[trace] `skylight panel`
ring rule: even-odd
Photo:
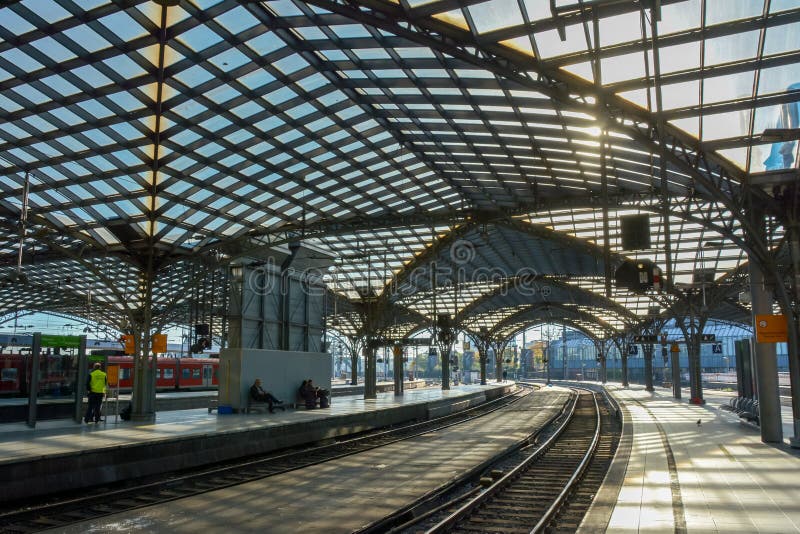
[[[8,30],[13,35],[21,36],[35,29],[35,26],[15,13],[14,11],[9,8],[0,8],[0,25]]]
[[[605,46],[634,41],[638,41],[642,39],[641,30],[640,15],[638,11],[627,13],[619,15],[599,19],[600,46]]]
[[[302,16],[303,14],[291,0],[270,0],[265,2],[271,10],[273,10],[278,16]]]
[[[111,80],[99,71],[90,65],[84,65],[73,70],[73,74],[89,85],[95,88],[99,88],[113,83]]]
[[[42,69],[44,66],[29,55],[18,49],[14,48],[11,48],[0,53],[0,57],[4,59],[17,68],[29,73]]]
[[[489,0],[489,1],[469,6],[468,9],[474,23],[476,31],[480,34],[512,26],[521,25],[523,21],[519,6],[516,0]]]
[[[752,93],[754,77],[754,72],[745,72],[728,75],[706,78],[703,85],[703,103],[707,104],[742,98],[749,98]]]
[[[759,30],[754,30],[749,32],[739,33],[705,40],[705,65],[713,65],[731,62],[756,57],[758,46]]]
[[[662,36],[700,27],[701,17],[700,0],[690,0],[661,6],[661,20],[657,22],[658,33]]]
[[[354,38],[362,38],[371,36],[369,32],[360,24],[343,24],[341,25],[331,26],[331,28],[336,35],[343,39]]]
[[[50,24],[69,18],[71,15],[68,11],[56,3],[50,0],[39,0],[36,4],[36,13]]]
[[[629,54],[618,56],[602,58],[601,63],[603,84],[609,84],[621,81],[642,78],[646,75],[644,59],[644,54],[640,53]]]
[[[703,137],[703,141],[729,138],[747,135],[749,131],[749,124],[751,112],[750,110],[737,111],[702,116]]]
[[[246,42],[247,46],[259,55],[262,56],[266,56],[275,51],[284,48],[287,44],[271,31],[260,35]]]
[[[300,55],[292,54],[288,56],[273,62],[273,66],[286,75],[289,75],[309,66],[308,62],[303,59]]]
[[[667,74],[673,72],[687,70],[695,70],[699,69],[700,64],[701,42],[690,42],[677,45],[659,48],[658,52],[659,54],[660,69],[661,74]]]
[[[789,92],[791,90],[797,91],[800,90],[800,64],[796,63],[784,65],[767,69],[763,69],[760,74],[758,91],[758,95]]]
[[[134,78],[142,76],[146,74],[146,70],[144,69],[127,56],[121,54],[102,60],[110,69],[118,74],[122,78],[126,80],[133,80]]]
[[[662,86],[662,107],[666,110],[698,105],[700,97],[699,92],[700,82],[696,80],[692,81],[674,84],[670,84]]]
[[[176,36],[176,40],[195,52],[200,52],[222,41],[221,37],[204,25],[198,25],[193,28]]]
[[[245,64],[251,61],[245,54],[234,48],[230,48],[218,54],[208,61],[223,72],[228,72],[240,67]]]
[[[12,90],[20,96],[37,105],[52,101],[51,99],[41,92],[26,83],[12,88]]]
[[[54,125],[44,119],[43,117],[35,115],[27,116],[22,118],[22,120],[34,127],[38,130],[42,132],[49,132],[53,131],[57,129]]]
[[[321,87],[325,86],[329,84],[328,80],[320,73],[315,73],[302,79],[295,83],[307,92],[310,92]]]
[[[540,57],[545,58],[549,58],[587,50],[587,42],[582,25],[578,24],[565,26],[566,41],[562,41],[556,30],[551,30],[535,33],[535,39],[539,52]]]
[[[233,9],[226,12],[216,18],[216,21],[232,34],[235,35],[258,25],[259,21],[253,16],[243,6],[238,6]]]
[[[775,13],[800,7],[800,1],[796,0],[772,0],[770,4],[770,13]]]
[[[273,105],[279,105],[292,99],[298,96],[293,90],[286,86],[283,86],[276,90],[266,94],[263,98]]]
[[[708,26],[741,19],[759,16],[763,9],[763,1],[756,2],[752,0],[705,0],[706,4],[706,25]]]
[[[147,33],[141,25],[140,25],[124,11],[119,11],[100,18],[99,21],[115,35],[123,41],[128,42],[146,36]]]

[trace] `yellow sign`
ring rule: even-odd
[[[680,352],[680,348],[678,344],[679,343],[672,343],[671,348],[672,349],[670,349],[672,353],[678,353]]]
[[[108,386],[113,387],[117,387],[119,378],[119,365],[109,365],[106,370],[107,378],[107,382]]]
[[[785,315],[756,315],[755,325],[756,335],[756,341],[760,343],[768,343],[787,342],[788,338],[788,324]]]
[[[124,352],[127,355],[131,355],[135,354],[135,347],[134,336],[129,334],[124,334],[126,335],[122,335],[121,340],[123,344]]]
[[[152,352],[158,354],[162,354],[167,352],[167,334],[154,334],[152,337]]]

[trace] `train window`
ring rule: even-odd
[[[192,372],[192,377],[195,379],[200,379],[201,377],[201,373],[200,369],[193,369]]]
[[[182,369],[182,379],[184,379],[188,380],[191,376],[191,370],[189,369],[184,369],[186,368]]]
[[[3,368],[0,372],[0,381],[7,382],[17,382],[17,374],[18,370],[15,368]]]
[[[131,369],[129,368],[121,368],[120,371],[120,380],[126,380],[130,379],[131,373]]]
[[[163,377],[166,379],[173,379],[174,375],[174,370],[170,368],[168,368],[163,370]]]

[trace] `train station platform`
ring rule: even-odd
[[[217,397],[217,390],[194,390],[190,389],[177,391],[157,391],[155,407],[156,412],[208,408],[209,400]],[[37,400],[37,422],[53,419],[71,418],[74,408],[74,399],[70,396],[55,397],[43,396]],[[0,397],[0,424],[26,421],[28,416],[28,399],[24,397]],[[363,383],[354,386],[345,381],[339,380],[332,383],[331,391],[332,397],[355,395],[363,395],[364,387]],[[107,407],[122,410],[130,403],[131,396],[129,392],[121,392],[118,399],[108,399]],[[419,379],[403,381],[405,390],[427,387],[431,381]],[[383,381],[375,385],[378,393],[393,391],[394,381]],[[81,412],[86,412],[86,398],[84,397]],[[118,401],[118,406],[113,405]]]
[[[800,482],[800,452],[787,446],[791,435],[791,409],[783,407],[784,444],[762,444],[758,428],[741,420],[736,414],[720,409],[732,396],[722,392],[704,391],[705,405],[696,405],[673,399],[669,390],[658,388],[651,394],[640,385],[624,389],[618,385],[608,385],[609,390],[622,406],[626,419],[622,442],[613,466],[579,532],[584,533],[607,532],[690,533],[777,533],[800,532]]]
[[[379,393],[377,399],[366,400],[358,395],[335,397],[329,409],[277,411],[273,414],[261,413],[217,415],[204,408],[187,410],[157,412],[154,422],[132,422],[110,417],[98,424],[78,424],[68,420],[40,421],[34,429],[20,423],[0,425],[0,495],[2,501],[29,497],[143,476],[153,475],[324,440],[412,420],[422,420],[459,411],[498,397],[515,387],[511,381],[484,385],[461,385],[448,391],[435,388],[409,389],[401,397],[390,393]]]

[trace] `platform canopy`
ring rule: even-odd
[[[696,314],[747,324],[751,312],[738,295],[747,287],[748,211],[756,205],[768,220],[765,250],[778,250],[782,239],[780,187],[797,180],[800,1],[794,0],[432,0],[284,0],[259,2],[218,0],[10,0],[0,10],[0,316],[30,309],[74,314],[118,328],[140,317],[147,302],[158,324],[186,323],[198,314],[224,316],[225,267],[234,261],[263,256],[268,248],[302,240],[336,254],[335,263],[323,273],[333,296],[328,302],[331,326],[351,335],[363,330],[364,303],[380,308],[382,330],[409,334],[449,312],[464,329],[508,332],[538,322],[564,322],[601,337],[627,332],[656,317]],[[637,294],[614,284],[614,274],[625,258],[652,260],[663,272],[666,289]],[[620,221],[635,214],[650,216],[638,224],[651,243],[626,250]]]

